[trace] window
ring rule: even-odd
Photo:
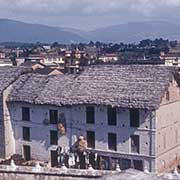
[[[72,68],[70,68],[70,74],[74,74],[74,69]]]
[[[87,146],[90,148],[95,148],[95,132],[91,131],[87,131]]]
[[[28,141],[30,141],[30,128],[28,127],[23,127],[23,140]]]
[[[58,143],[58,132],[56,131],[52,131],[54,130],[50,131],[50,144],[53,145],[57,145]]]
[[[22,107],[22,120],[25,121],[30,121],[30,108],[26,107]]]
[[[178,129],[176,129],[175,132],[175,143],[178,143]]]
[[[168,89],[166,92],[166,100],[169,101],[170,99],[170,94]]]
[[[139,127],[139,109],[130,109],[130,126],[133,127]]]
[[[117,149],[117,139],[116,134],[112,133],[108,133],[108,146],[109,150],[111,150],[116,151]]]
[[[53,167],[57,167],[58,165],[58,152],[56,151],[51,151],[51,166]]]
[[[56,110],[50,110],[49,115],[50,113],[50,124],[57,124],[58,120],[58,111]]]
[[[27,161],[31,160],[31,150],[30,146],[24,145],[23,148],[23,155],[25,160]]]
[[[131,138],[131,152],[134,153],[139,153],[139,143],[140,145],[139,140],[139,136],[137,135],[132,135]]]
[[[108,107],[107,113],[108,115],[108,125],[116,126],[117,122],[116,123],[117,119],[116,108]]]
[[[143,161],[141,160],[133,160],[133,163],[134,169],[141,171],[143,171]]]
[[[95,122],[95,111],[93,106],[90,106],[86,107],[86,122],[89,124],[94,124]]]
[[[131,168],[131,161],[132,160],[128,159],[121,158],[120,161],[120,166],[121,170],[125,170]]]

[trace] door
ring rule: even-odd
[[[31,159],[31,151],[30,146],[26,145],[24,145],[23,148],[23,156],[26,161],[32,160]]]
[[[53,167],[57,167],[58,165],[58,155],[57,151],[51,151],[51,166]]]

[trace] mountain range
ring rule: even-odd
[[[74,43],[94,41],[109,42],[118,42],[116,43],[123,42],[127,43],[134,42],[138,42],[143,39],[150,39],[161,38],[173,40],[180,40],[180,24],[159,21],[147,22],[137,22],[122,24],[101,28],[88,32],[80,30],[68,28],[54,27],[45,25],[37,24],[31,24],[13,20],[5,19],[0,19],[0,42],[19,42],[32,43],[36,42],[49,43],[57,42],[62,43]]]

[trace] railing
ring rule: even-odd
[[[14,164],[10,164],[12,165],[0,165],[0,174],[3,173],[12,174],[16,175],[16,176],[24,174],[25,175],[39,175],[50,176],[69,177],[73,177],[77,178],[78,177],[91,179],[92,178],[98,178],[103,176],[107,174],[113,174],[116,172],[110,171],[103,171],[91,169],[82,170],[80,169],[70,169],[65,167],[57,168],[41,167],[38,163],[35,167],[25,166],[17,166]]]

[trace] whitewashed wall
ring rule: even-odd
[[[74,143],[78,136],[82,135],[86,137],[86,131],[90,130],[95,132],[95,139],[96,137],[95,148],[99,151],[113,153],[114,156],[130,158],[133,159],[144,160],[144,166],[152,169],[152,164],[153,159],[150,157],[155,155],[155,149],[153,144],[155,144],[155,137],[153,136],[154,122],[152,125],[152,114],[150,111],[140,110],[140,124],[141,124],[139,128],[131,128],[130,125],[129,114],[129,110],[127,109],[118,108],[117,113],[117,126],[109,126],[107,118],[107,107],[103,106],[95,106],[95,124],[86,124],[86,106],[75,106],[71,108],[65,107],[57,107],[45,105],[35,105],[19,103],[12,103],[8,105],[13,125],[15,142],[16,140],[15,150],[17,154],[22,154],[22,145],[31,145],[31,151],[32,158],[46,161],[50,160],[50,150],[56,148],[56,146],[50,146],[50,130],[55,130],[57,129],[56,125],[44,125],[42,121],[46,118],[49,118],[49,109],[56,109],[59,111],[58,114],[62,112],[65,113],[66,120],[67,124],[67,132],[65,136],[59,135],[58,145],[67,148]],[[135,134],[140,136],[140,154],[132,154],[130,147],[130,136]],[[117,133],[117,152],[115,152],[108,150],[108,133]],[[31,141],[29,142],[23,141],[22,136],[22,128],[23,126],[31,128]],[[21,110],[22,106],[30,108],[30,122],[22,121],[22,115]]]

